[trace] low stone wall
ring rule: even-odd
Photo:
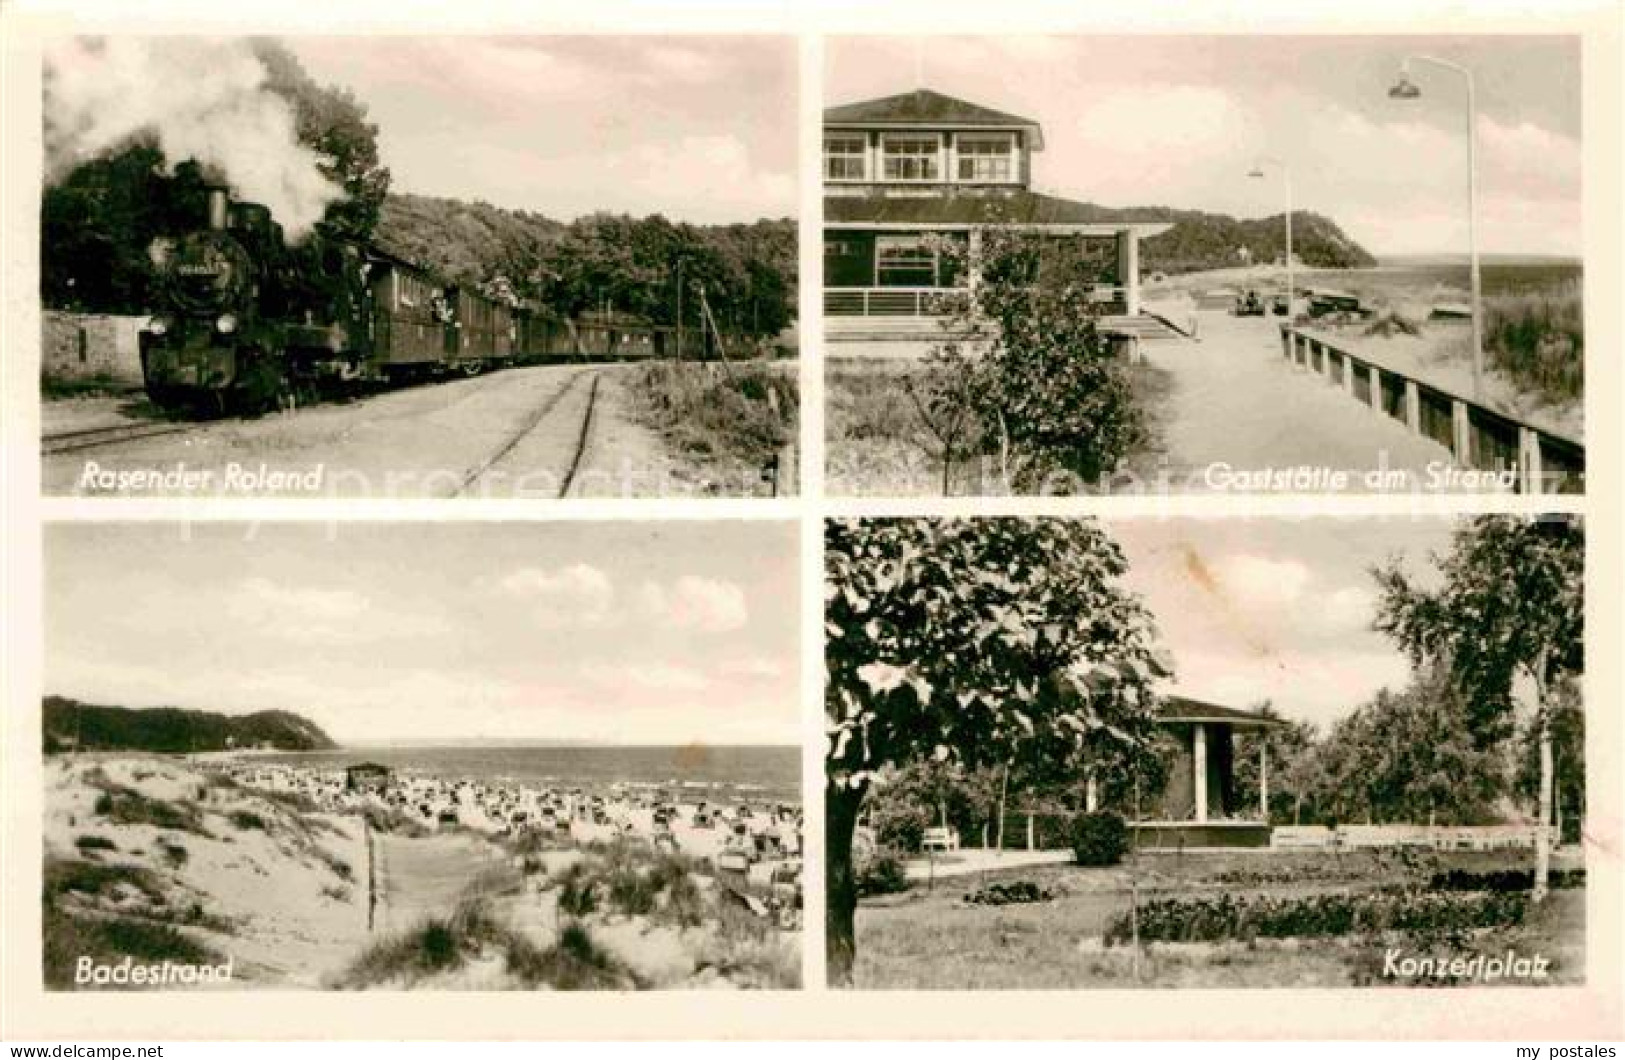
[[[85,314],[46,310],[42,315],[41,371],[43,377],[57,381],[101,379],[136,387],[142,384],[138,337],[150,318],[146,317]]]

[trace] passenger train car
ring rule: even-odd
[[[150,251],[159,275],[158,308],[140,340],[143,373],[149,397],[162,407],[203,411],[259,411],[289,404],[341,382],[391,382],[477,372],[505,365],[567,359],[600,360],[664,357],[672,348],[671,329],[619,314],[587,314],[575,319],[487,298],[472,288],[447,283],[421,267],[378,247],[319,232],[292,246],[263,205],[230,201],[224,189],[208,190],[206,226],[180,236],[156,240]]]

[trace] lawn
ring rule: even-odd
[[[1086,869],[1069,866],[1046,866],[938,880],[930,890],[920,884],[907,893],[865,900],[858,912],[857,987],[887,989],[1055,989],[1150,987],[1338,987],[1387,984],[1383,960],[1390,945],[1414,955],[1539,954],[1551,959],[1550,982],[1575,982],[1584,978],[1584,887],[1557,890],[1521,924],[1458,935],[1423,937],[1353,935],[1327,938],[1242,939],[1219,942],[1105,946],[1102,938],[1113,920],[1131,908],[1134,900],[1219,896],[1288,898],[1359,893],[1407,883],[1421,886],[1440,869],[1465,866],[1478,871],[1515,865],[1501,855],[1407,855],[1255,852],[1242,854],[1146,856],[1136,868]],[[990,907],[965,901],[966,896],[992,883],[1031,882],[1054,894],[1048,902]]]

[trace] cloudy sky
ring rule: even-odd
[[[368,107],[395,190],[473,200],[534,211],[562,221],[597,210],[664,215],[696,223],[743,221],[797,213],[797,73],[795,41],[789,37],[468,37],[444,36],[292,37],[286,41],[318,82],[347,86]]]
[[[1448,551],[1453,522],[1445,519],[1384,518],[1114,520],[1106,524],[1130,561],[1129,586],[1141,595],[1156,618],[1162,643],[1174,656],[1176,678],[1169,691],[1235,708],[1253,708],[1267,698],[1287,717],[1314,721],[1325,731],[1331,721],[1362,704],[1384,685],[1398,690],[1409,681],[1410,664],[1387,637],[1370,629],[1377,601],[1369,569],[1396,555],[1424,584],[1436,577],[1430,555]]]
[[[241,525],[195,526],[185,542],[176,524],[60,524],[48,527],[46,575],[46,691],[91,702],[130,706],[174,705],[231,712],[285,708],[309,717],[342,743],[493,737],[621,743],[790,743],[799,740],[796,547],[793,523],[754,521],[346,525],[261,525],[249,539]]]
[[[1291,168],[1297,208],[1325,213],[1374,254],[1465,253],[1467,246],[1465,90],[1460,76],[1418,63],[1411,70],[1423,96],[1411,102],[1392,101],[1386,93],[1407,54],[1428,54],[1473,68],[1479,105],[1480,248],[1487,253],[1580,254],[1580,46],[1569,37],[1244,37],[843,38],[826,44],[826,100],[846,103],[926,87],[1040,121],[1047,148],[1036,160],[1036,186],[1057,195],[1116,206],[1165,205],[1255,217],[1282,213],[1285,191],[1276,170],[1264,181],[1245,177],[1260,156],[1278,157]]]

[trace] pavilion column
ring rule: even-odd
[[[968,232],[967,255],[966,283],[971,292],[976,290],[980,287],[983,247],[983,234],[980,228],[973,228]]]
[[[1270,818],[1269,809],[1269,790],[1267,745],[1261,735],[1259,750],[1259,761],[1260,819],[1267,824]]]
[[[1208,778],[1207,757],[1207,738],[1206,725],[1200,722],[1193,724],[1193,764],[1194,820],[1199,823],[1205,823],[1208,818],[1208,801],[1207,782]]]
[[[1138,236],[1133,230],[1118,231],[1116,238],[1118,257],[1118,279],[1124,293],[1125,312],[1130,315],[1137,315],[1140,311],[1140,297],[1138,251]]]
[[[1097,813],[1099,804],[1097,776],[1091,771],[1086,777],[1085,786],[1085,807],[1087,813]]]

